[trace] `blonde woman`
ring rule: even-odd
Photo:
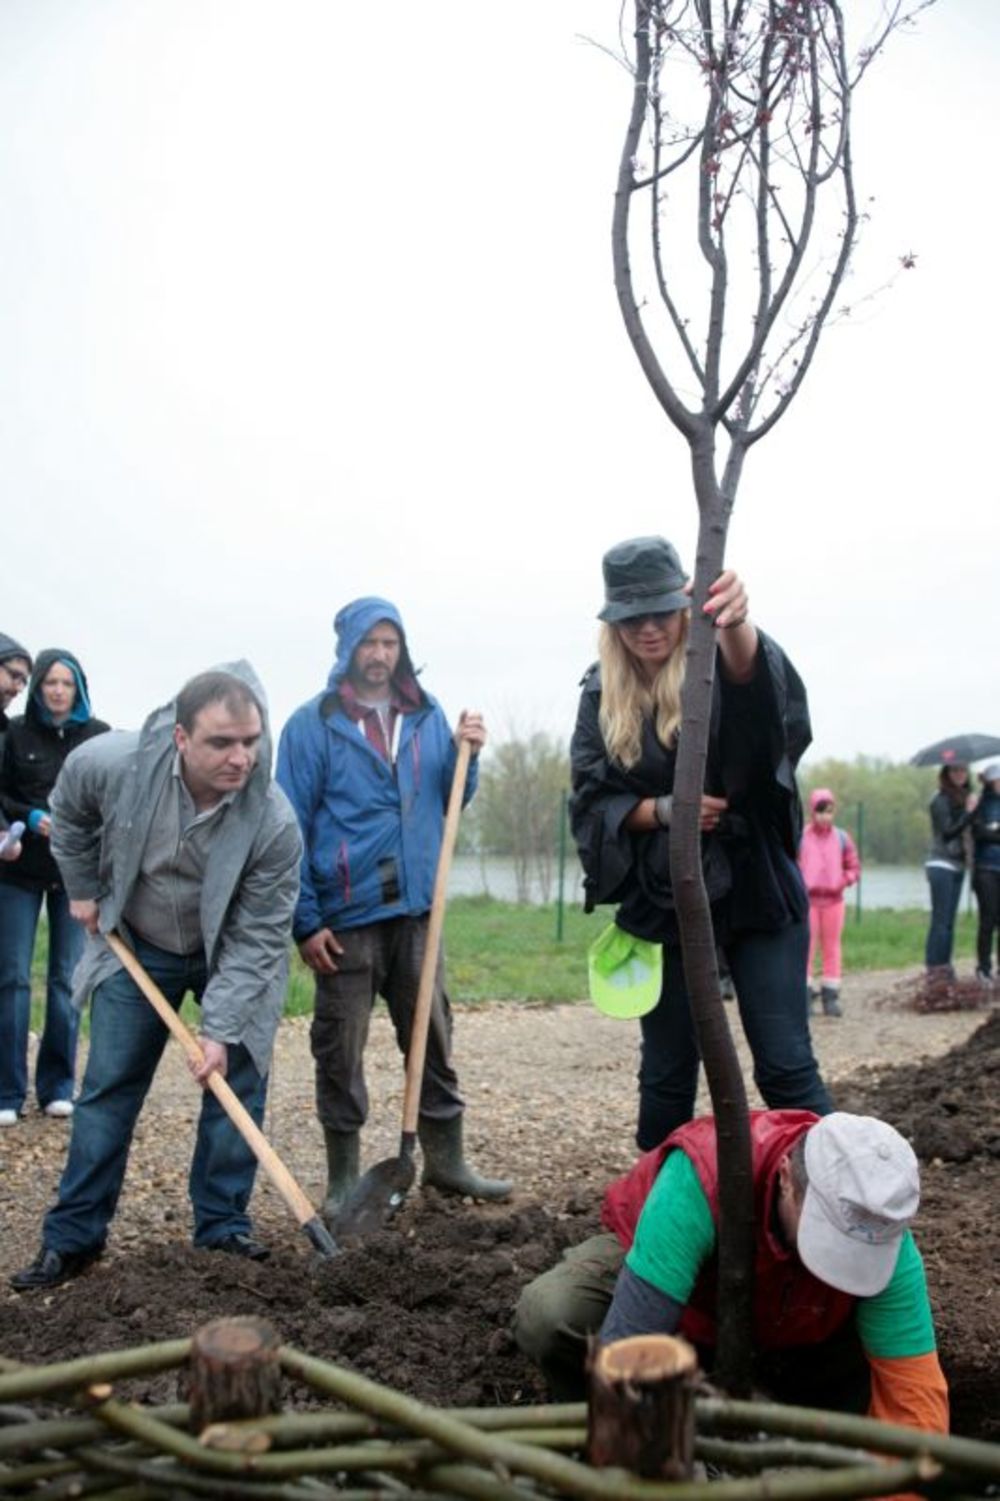
[[[617,544],[604,557],[605,604],[600,613],[599,662],[586,674],[571,751],[573,777],[572,824],[585,875],[586,908],[615,903],[617,924],[627,932],[664,945],[664,982],[659,1004],[643,1018],[637,1142],[642,1151],[653,1148],[693,1115],[700,1060],[688,1002],[669,868],[669,831],[690,609],[690,583],[673,546],[662,537],[641,537]],[[701,817],[703,869],[717,940],[730,969],[760,1091],[769,1108],[804,1108],[822,1115],[833,1109],[811,1048],[807,1002],[808,901],[795,859],[802,819],[793,768],[812,738],[804,686],[782,650],[750,622],[745,586],[729,569],[717,579],[704,606],[718,632],[718,658]]]

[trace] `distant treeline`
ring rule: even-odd
[[[558,849],[561,800],[570,783],[568,750],[565,743],[541,731],[525,736],[513,734],[489,747],[482,760],[479,792],[463,819],[460,848],[466,852],[513,857],[519,881],[526,887],[537,883],[546,898]],[[864,858],[868,863],[914,865],[926,856],[929,834],[927,806],[936,789],[936,771],[861,755],[851,762],[831,759],[803,766],[799,782],[805,803],[814,787],[829,787],[838,801],[837,822],[857,838],[860,826]]]

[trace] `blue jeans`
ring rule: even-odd
[[[96,988],[92,999],[90,1053],[73,1121],[68,1157],[60,1184],[57,1203],[44,1218],[43,1245],[64,1253],[94,1250],[102,1246],[120,1194],[135,1124],[169,1035],[167,1029],[127,973],[121,969]],[[256,1159],[210,1090],[204,1091],[188,1185],[195,1222],[194,1244],[208,1246],[235,1233],[251,1233],[251,1223],[246,1211],[254,1184]],[[139,941],[134,946],[139,960],[176,1010],[188,989],[199,999],[207,979],[203,955],[176,956]],[[227,1081],[259,1126],[262,1122],[267,1083],[242,1045],[229,1043]]]
[[[930,888],[931,908],[931,919],[926,941],[925,962],[928,968],[951,965],[954,940],[954,928],[964,880],[964,869],[952,870],[942,866],[926,866],[926,871]]]
[[[55,1100],[72,1100],[79,1015],[71,1002],[71,976],[84,946],[84,930],[69,914],[68,899],[63,891],[31,890],[6,879],[0,882],[0,1109],[22,1111],[28,1091],[28,1040],[30,1019],[32,958],[42,901],[46,900],[49,935],[49,948],[44,1025],[36,1060],[35,1089],[38,1105],[43,1108]]]
[[[804,920],[776,932],[747,934],[731,940],[725,948],[744,1030],[753,1055],[755,1083],[769,1108],[802,1108],[826,1115],[834,1106],[821,1078],[810,1040],[806,975],[808,927]],[[657,1006],[641,1019],[642,1038],[639,1115],[636,1140],[640,1150],[651,1150],[694,1114],[700,1057],[687,991],[681,949],[665,945],[663,990]]]

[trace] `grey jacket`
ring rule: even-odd
[[[227,808],[210,851],[201,894],[201,922],[208,976],[202,999],[202,1032],[213,1041],[245,1044],[260,1072],[266,1073],[283,1005],[288,973],[291,925],[298,894],[301,841],[296,816],[280,788],[270,779],[271,744],[266,718],[258,762],[247,784]],[[174,705],[155,710],[139,732],[111,732],[82,745],[67,758],[51,796],[51,846],[71,900],[98,900],[102,935],[117,928],[136,882],[153,812],[174,761]],[[74,978],[74,1004],[81,1008],[94,988],[121,967],[102,936],[90,936]],[[243,661],[222,666],[246,682],[264,707],[262,687],[249,663]]]

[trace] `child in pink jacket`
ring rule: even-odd
[[[822,958],[822,987],[820,994],[824,1014],[834,1018],[842,1015],[839,997],[841,978],[841,937],[845,915],[844,891],[860,878],[860,862],[855,845],[846,831],[834,826],[835,798],[830,789],[818,788],[810,796],[811,818],[803,833],[798,860],[809,897],[810,939],[807,972],[811,982],[815,952],[819,948]],[[810,1000],[816,1000],[816,990],[810,983]]]

